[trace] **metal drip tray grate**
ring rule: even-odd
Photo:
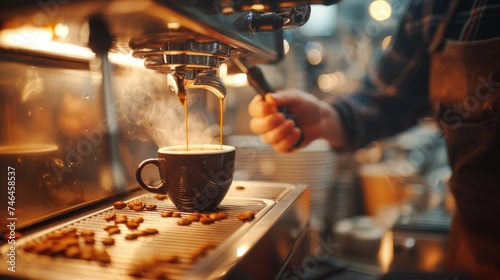
[[[125,279],[130,277],[130,272],[139,265],[153,259],[174,256],[179,257],[179,262],[172,264],[162,264],[159,270],[170,279],[182,279],[188,272],[197,271],[201,267],[210,267],[210,262],[218,262],[217,257],[225,253],[231,245],[231,240],[239,239],[268,211],[276,204],[273,200],[249,198],[227,197],[219,207],[218,211],[226,212],[227,218],[207,225],[198,222],[194,222],[188,226],[182,226],[177,224],[180,218],[168,217],[161,217],[161,213],[165,211],[178,211],[168,199],[163,201],[158,200],[151,194],[144,194],[131,199],[141,201],[147,204],[156,204],[157,208],[153,211],[136,212],[127,208],[117,209],[110,207],[103,210],[62,225],[30,235],[16,241],[17,249],[16,267],[19,272],[16,276],[40,279],[63,279],[70,275],[74,279]],[[94,230],[95,248],[107,252],[111,260],[110,264],[101,264],[97,262],[66,258],[62,256],[53,257],[46,255],[24,252],[23,247],[31,242],[43,240],[52,233],[63,230],[75,228],[80,232],[84,230]],[[135,240],[126,240],[125,236],[133,231],[122,224],[118,224],[121,233],[110,236],[115,239],[115,245],[109,246],[104,246],[101,241],[110,235],[103,229],[108,225],[114,225],[114,221],[106,221],[104,217],[113,212],[119,215],[125,215],[129,218],[143,217],[144,221],[138,229],[154,228],[158,230],[158,234],[139,237]],[[192,262],[192,256],[208,243],[215,246],[204,256]],[[245,211],[252,211],[256,213],[255,219],[249,222],[243,222],[237,219],[238,215]],[[6,245],[2,249],[2,256],[6,253],[8,249]],[[192,213],[180,212],[182,216],[187,216]],[[83,241],[79,239],[80,246],[84,246]]]

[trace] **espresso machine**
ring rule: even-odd
[[[156,155],[158,146],[171,143],[153,141],[147,137],[162,131],[149,126],[157,117],[139,122],[129,122],[145,115],[160,116],[171,110],[177,114],[183,100],[193,92],[205,92],[225,99],[227,90],[220,76],[221,65],[225,64],[229,72],[245,72],[250,84],[261,94],[272,90],[257,65],[278,62],[284,57],[282,29],[301,27],[310,18],[312,4],[334,5],[335,0],[288,1],[164,0],[131,1],[127,0],[43,0],[2,1],[0,12],[0,89],[0,105],[2,109],[0,148],[1,179],[9,188],[2,188],[1,230],[3,238],[1,250],[2,266],[0,270],[1,278],[42,279],[76,278],[80,279],[123,278],[192,279],[275,278],[297,274],[309,253],[309,187],[301,184],[235,181],[220,207],[229,218],[208,226],[198,225],[183,227],[160,216],[160,211],[177,211],[173,205],[139,189],[133,175],[139,161]],[[158,234],[138,237],[135,241],[127,239],[123,228],[114,246],[106,246],[108,215],[123,215],[144,220],[144,227],[157,229]],[[73,244],[80,248],[91,246],[91,258],[83,258],[83,251],[73,255],[53,249],[62,242],[43,243],[61,233],[71,235]],[[157,210],[138,212],[112,207],[118,200],[128,202],[140,201],[156,205]],[[235,219],[243,211],[253,211],[256,217],[247,223]],[[198,258],[191,257],[208,242],[211,247]],[[154,171],[143,180],[159,180]],[[90,230],[95,244],[84,238]],[[157,108],[166,102],[169,110]],[[97,252],[104,252],[107,257],[99,258]]]

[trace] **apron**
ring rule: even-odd
[[[430,100],[446,141],[450,166],[453,172],[450,181],[450,187],[456,201],[457,209],[452,222],[448,255],[449,270],[463,272],[481,279],[500,279],[500,69],[500,38],[479,41],[463,42],[452,41],[443,39],[447,25],[451,18],[458,1],[452,1],[444,20],[438,27],[429,47],[431,58],[430,81]]]

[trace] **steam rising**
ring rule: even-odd
[[[117,80],[117,88],[118,96],[117,101],[119,110],[121,114],[121,118],[136,128],[129,131],[127,136],[144,141],[151,139],[160,147],[175,145],[185,145],[185,139],[186,135],[185,131],[184,108],[180,103],[176,96],[168,91],[166,75],[157,73],[148,69],[134,68]],[[188,92],[187,96],[188,100],[189,144],[207,144],[216,142],[213,136],[218,129],[215,124],[210,125],[205,113],[204,107],[200,110],[195,108],[203,99],[203,94],[210,94],[212,93]]]

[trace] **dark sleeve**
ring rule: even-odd
[[[381,58],[375,69],[367,74],[363,80],[362,87],[358,92],[336,99],[333,103],[334,108],[338,111],[348,139],[347,146],[340,150],[352,150],[362,147],[375,140],[391,136],[416,124],[419,117],[430,111],[428,92],[429,69],[430,59],[426,49],[426,45],[419,34],[416,34],[410,25],[415,26],[415,18],[409,9],[398,29],[391,47]]]

